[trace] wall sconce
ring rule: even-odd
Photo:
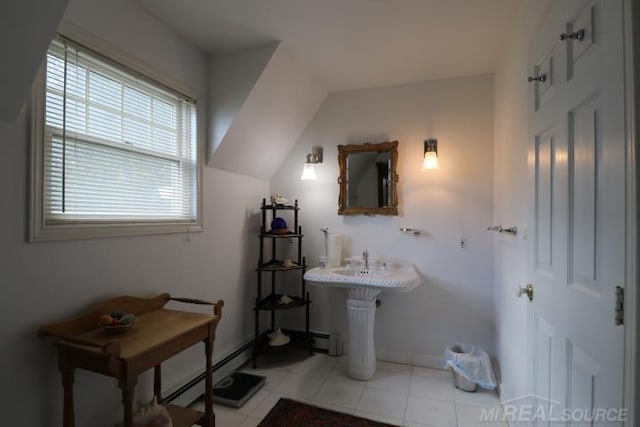
[[[439,170],[439,164],[437,154],[437,139],[428,139],[424,141],[424,158],[422,168],[422,170]]]
[[[322,153],[323,155],[322,147],[313,147],[311,152],[306,157],[306,162],[303,169],[301,180],[316,180],[317,178],[315,169],[315,165],[322,162]]]

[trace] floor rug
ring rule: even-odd
[[[281,398],[262,421],[258,427],[387,427],[391,425],[362,418],[330,410],[317,407],[285,398]]]

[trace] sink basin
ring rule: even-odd
[[[390,273],[387,271],[376,270],[368,269],[370,270],[358,269],[337,269],[333,272],[342,276],[357,277],[381,277],[388,276]]]
[[[312,268],[305,273],[304,278],[313,284],[321,286],[339,287],[354,290],[365,288],[372,290],[385,291],[408,291],[412,290],[420,284],[420,277],[411,263],[392,263],[383,268],[373,268],[365,269],[361,267],[351,268],[344,267],[332,268]]]
[[[347,359],[347,374],[353,378],[363,380],[370,380],[375,372],[376,364],[374,337],[374,328],[376,304],[376,298],[382,291],[398,291],[405,292],[413,290],[421,283],[420,277],[412,264],[405,262],[386,263],[383,267],[366,269],[361,266],[355,267],[321,268],[317,267],[309,270],[304,274],[304,279],[314,285],[346,289],[347,293],[346,305],[349,330],[349,335]]]

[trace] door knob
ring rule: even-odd
[[[534,295],[534,288],[532,284],[528,284],[524,287],[520,286],[519,285],[516,291],[516,296],[519,297],[526,294],[530,302],[531,300],[532,302]]]

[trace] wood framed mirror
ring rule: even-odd
[[[340,175],[338,179],[339,189],[338,215],[398,215],[397,178],[397,151],[398,141],[388,141],[390,142],[343,145],[338,145],[338,159]]]

